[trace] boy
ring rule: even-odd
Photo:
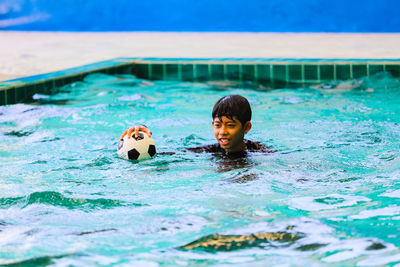
[[[186,149],[195,152],[200,152],[219,153],[230,158],[237,158],[244,157],[249,152],[275,152],[260,143],[244,139],[244,135],[249,132],[252,126],[251,121],[251,117],[252,113],[250,105],[248,101],[245,97],[238,95],[228,95],[218,100],[214,106],[212,113],[212,125],[215,137],[219,143],[215,144],[191,148]],[[141,131],[145,132],[150,137],[152,133],[145,125],[137,125],[125,131],[121,136],[121,141],[127,133],[129,137],[134,131],[137,138],[138,132]]]

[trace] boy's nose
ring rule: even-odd
[[[227,128],[224,126],[222,126],[220,132],[220,134],[227,134]]]

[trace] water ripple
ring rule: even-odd
[[[1,266],[13,267],[30,266],[46,266],[50,265],[55,264],[55,260],[60,259],[62,258],[77,255],[75,254],[64,254],[62,255],[48,256],[44,256],[27,259],[19,261],[15,261],[7,263],[3,262]]]
[[[129,205],[138,206],[142,206],[142,204],[133,203],[129,204],[119,200],[108,199],[102,198],[94,199],[76,198],[72,198],[66,197],[60,193],[51,191],[43,191],[41,192],[34,192],[27,196],[20,197],[16,197],[0,198],[0,208],[8,208],[12,206],[20,205],[23,208],[33,204],[42,204],[47,205],[60,206],[65,207],[69,209],[88,209],[86,208],[93,209],[97,208],[102,209],[107,209],[116,207]]]

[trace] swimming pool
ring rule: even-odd
[[[391,265],[400,262],[400,245],[398,233],[400,225],[399,143],[400,129],[399,80],[386,73],[378,73],[374,77],[302,88],[267,90],[250,83],[245,86],[235,82],[206,82],[202,83],[142,80],[130,75],[93,74],[78,82],[63,86],[56,95],[36,94],[32,103],[0,106],[0,189],[0,264],[19,262],[24,264],[93,265],[105,266],[116,265],[196,265],[205,264],[269,265],[282,264],[315,265],[325,264],[366,266],[373,265]],[[247,137],[252,140],[258,140],[276,149],[276,153],[266,155],[254,154],[244,161],[229,162],[211,155],[182,152],[183,148],[215,142],[211,127],[211,109],[217,99],[228,94],[240,94],[248,98],[253,108],[253,128]],[[151,129],[159,151],[175,151],[175,155],[159,155],[154,159],[136,163],[120,159],[116,154],[118,139],[123,130],[136,123],[144,123]]]

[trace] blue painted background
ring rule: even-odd
[[[264,32],[400,32],[400,0],[262,0],[0,0],[0,30],[74,31],[241,31]]]

